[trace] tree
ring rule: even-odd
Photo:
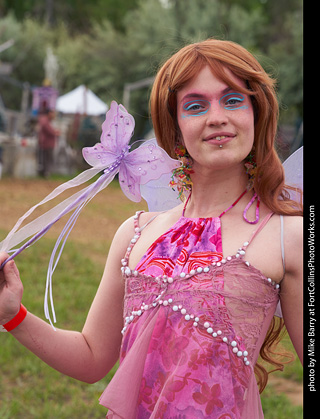
[[[138,0],[93,0],[89,1],[75,0],[0,0],[0,16],[5,16],[11,11],[19,22],[27,18],[31,18],[36,20],[41,23],[47,23],[50,27],[54,27],[62,21],[68,26],[72,33],[81,33],[91,27],[92,21],[100,22],[107,18],[117,30],[123,31],[123,18],[128,11],[137,7]]]
[[[55,0],[53,4],[55,23],[54,27],[49,27],[45,22],[45,2],[41,0],[25,0],[18,20],[13,13],[18,14],[18,1],[0,1],[0,11],[13,10],[0,21],[0,43],[13,36],[16,41],[15,46],[1,55],[1,59],[14,63],[13,77],[37,85],[42,84],[44,75],[43,63],[47,46],[51,47],[58,58],[60,66],[59,76],[60,92],[64,93],[80,84],[85,84],[108,103],[113,99],[121,102],[125,83],[132,83],[155,75],[160,63],[184,44],[212,37],[231,40],[239,43],[255,54],[267,71],[278,76],[279,95],[287,109],[281,113],[293,119],[302,112],[302,0],[269,0],[264,2],[256,0],[167,0],[94,0],[88,3],[77,0]],[[149,88],[144,88],[132,94],[131,109],[137,120],[137,136],[147,129]],[[11,107],[10,100],[5,103]]]

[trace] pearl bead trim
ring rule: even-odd
[[[202,272],[207,273],[209,272],[211,266],[215,267],[215,266],[219,267],[230,261],[234,258],[238,259],[244,256],[246,252],[245,249],[250,243],[246,242],[243,244],[243,248],[239,248],[235,256],[229,256],[225,258],[218,262],[214,262],[204,267],[199,267],[190,271],[189,273],[181,272],[178,277],[184,279],[188,279],[193,276],[202,273]],[[129,246],[127,249],[127,253],[126,257],[121,260],[122,267],[121,268],[122,273],[128,276],[134,275],[137,276],[140,272],[132,270],[127,266],[129,256],[133,246]],[[280,287],[280,284],[277,283],[270,278],[266,278],[267,283],[274,287],[277,291]],[[141,234],[139,230],[140,229],[136,229],[136,233],[131,241],[131,244],[134,245],[139,238]],[[167,282],[171,283],[175,280],[172,278],[168,279],[166,276],[156,277],[156,281],[162,278]],[[249,267],[251,262],[244,261],[245,265]],[[146,275],[146,277],[154,278],[154,277]]]
[[[124,334],[129,324],[137,317],[141,316],[146,311],[161,305],[170,307],[175,312],[179,312],[187,322],[192,321],[193,323],[193,327],[201,327],[206,329],[207,333],[214,338],[219,338],[226,344],[232,348],[232,352],[240,358],[243,357],[243,361],[246,366],[250,366],[250,362],[248,359],[248,352],[245,350],[239,350],[237,341],[228,339],[226,336],[221,337],[223,333],[221,330],[214,330],[211,324],[207,321],[202,324],[199,317],[186,312],[188,311],[180,305],[173,304],[173,298],[163,299],[163,294],[167,291],[167,284],[172,284],[175,280],[184,279],[188,279],[195,275],[209,272],[211,268],[216,266],[219,267],[235,258],[239,259],[245,256],[247,246],[250,244],[247,240],[239,250],[238,248],[236,255],[227,257],[218,262],[214,262],[204,267],[199,267],[190,271],[189,273],[182,272],[175,278],[166,276],[166,275],[155,277],[148,275],[143,275],[147,278],[149,278],[160,284],[162,288],[166,286],[166,289],[161,292],[152,303],[148,305],[142,302],[140,309],[131,312],[131,314],[125,318],[125,325],[121,332]],[[121,261],[122,266],[121,269],[122,273],[126,276],[137,276],[141,273],[135,270],[131,270],[128,266],[128,259],[134,245],[141,235],[141,230],[139,227],[135,227],[135,235],[131,240],[125,257]],[[281,286],[270,278],[266,278],[267,283],[277,290],[281,287]],[[137,220],[139,217],[140,212],[137,212],[133,218]],[[244,261],[244,264],[249,267],[250,265],[249,261]]]
[[[202,323],[199,317],[193,314],[188,313],[186,309],[181,305],[174,304],[172,298],[164,299],[162,298],[165,291],[164,289],[156,298],[152,303],[148,305],[142,302],[140,309],[131,312],[131,314],[125,318],[125,325],[120,333],[124,334],[127,329],[128,325],[133,322],[135,318],[139,317],[146,311],[161,305],[165,307],[169,306],[174,312],[179,312],[184,318],[186,322],[192,322],[193,327],[205,329],[209,335],[210,335],[214,338],[219,338],[226,344],[232,348],[232,352],[238,356],[239,358],[243,357],[243,361],[246,366],[250,366],[250,362],[248,359],[248,352],[245,350],[241,350],[238,348],[239,344],[235,340],[231,340],[224,336],[221,330],[214,330],[210,322],[206,321]]]
[[[188,273],[181,272],[179,277],[188,279],[192,276],[203,272],[207,273],[210,269],[210,266],[215,266],[220,267],[228,261],[230,261],[234,258],[243,258],[245,255],[247,246],[251,243],[248,241],[244,242],[242,247],[240,247],[235,255],[224,258],[219,262],[214,262],[210,264],[205,267],[199,267],[195,270],[192,270]],[[134,245],[137,241],[141,235],[141,229],[135,225],[135,235],[131,240],[125,256],[121,261],[122,266],[121,269],[124,274],[128,276],[133,274],[135,275],[139,274],[131,270],[127,265],[130,254]],[[280,284],[277,283],[270,278],[266,278],[267,283],[273,286],[277,291],[280,287]],[[133,217],[135,224],[139,218],[140,214],[145,211],[137,211]],[[250,262],[244,260],[244,262],[249,268]]]

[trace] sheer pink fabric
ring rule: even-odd
[[[220,218],[190,219],[183,217],[151,246],[134,271],[127,267],[130,250],[139,238],[138,217],[136,217],[136,234],[123,261],[123,271],[126,283],[123,338],[119,367],[114,377],[100,398],[100,403],[110,409],[106,418],[119,419],[170,418],[259,419],[263,417],[258,389],[253,370],[262,344],[279,300],[279,286],[245,261],[245,251],[252,239],[244,244],[237,254],[224,259],[222,254]],[[269,217],[260,224],[259,230],[265,225]]]

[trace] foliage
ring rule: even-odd
[[[302,117],[303,110],[302,106],[303,100],[303,93],[302,89],[303,81],[303,38],[301,22],[301,15],[297,10],[297,12],[286,15],[283,21],[283,27],[286,35],[283,39],[281,43],[276,43],[270,44],[268,51],[273,60],[278,63],[278,73],[280,100],[283,107],[294,110],[298,116]]]
[[[0,44],[11,38],[15,39],[15,45],[2,53],[1,60],[13,63],[12,78],[21,82],[28,82],[32,85],[41,85],[44,78],[43,64],[47,46],[51,46],[59,62],[59,89],[63,94],[83,82],[108,104],[113,98],[121,102],[125,83],[131,83],[154,75],[160,63],[184,44],[212,37],[232,40],[241,44],[255,54],[268,71],[277,76],[283,119],[292,120],[302,115],[302,0],[247,0],[243,1],[235,0],[161,0],[97,0],[88,3],[77,0],[42,2],[38,0],[25,1],[23,8],[18,5],[22,2],[0,0],[0,12],[3,16],[0,22]],[[130,108],[137,120],[137,135],[142,135],[148,129],[148,106],[149,88],[133,91],[130,100]],[[6,107],[19,109],[18,92],[12,93],[13,88],[2,77],[0,81],[1,93]],[[51,24],[48,25],[46,3],[53,3]]]
[[[12,12],[19,21],[23,21],[27,17],[34,19],[42,23],[46,23],[53,27],[57,25],[60,21],[64,21],[72,33],[80,33],[88,30],[91,25],[92,20],[96,21],[100,21],[106,18],[113,23],[114,27],[119,30],[123,30],[122,20],[127,11],[136,8],[137,0],[91,0],[90,2],[79,0],[23,0],[0,0],[0,17]]]

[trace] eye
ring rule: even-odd
[[[201,104],[195,103],[190,105],[189,105],[184,108],[185,110],[190,111],[199,111],[201,108],[202,110],[202,108]]]
[[[210,106],[209,102],[205,100],[199,100],[195,101],[190,101],[186,102],[183,106],[183,117],[194,116],[199,116],[205,114],[208,110]]]
[[[232,106],[238,105],[238,104],[242,102],[242,99],[235,97],[228,99],[226,103],[227,105]]]
[[[230,93],[225,95],[221,98],[219,102],[221,106],[228,110],[245,109],[249,107],[244,104],[245,98],[242,94],[238,93]]]

